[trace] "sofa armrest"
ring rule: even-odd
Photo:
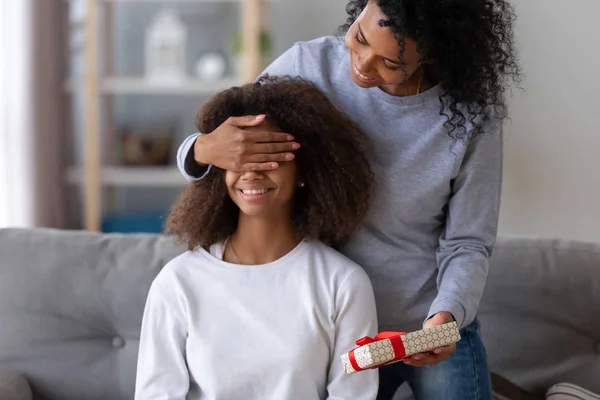
[[[0,369],[0,399],[5,400],[32,400],[32,392],[28,382],[25,377],[13,371],[6,369]]]

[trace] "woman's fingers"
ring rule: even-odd
[[[242,164],[241,168],[238,172],[264,171],[274,170],[275,169],[279,167],[279,164],[275,162],[255,163],[249,162],[251,163],[246,163]]]
[[[250,145],[248,149],[250,153],[257,154],[266,154],[289,153],[299,149],[300,145],[295,142],[280,142],[278,143],[274,142],[269,143],[255,143]]]
[[[422,354],[417,358],[409,358],[405,360],[405,364],[410,365],[416,367],[420,367],[426,365],[433,365],[445,360],[445,358],[441,358],[440,356],[435,356],[426,354]]]
[[[295,157],[293,152],[301,147],[299,143],[286,141],[282,142],[260,142],[263,140],[268,140],[273,139],[277,140],[289,136],[286,134],[267,132],[244,132],[247,136],[243,159],[244,164],[252,164],[256,170],[266,170],[275,168],[266,168],[266,164],[270,162],[285,162],[292,161]],[[255,164],[263,164],[260,166]]]
[[[263,171],[272,170],[278,168],[280,162],[286,162],[290,161],[294,159],[294,155],[291,153],[277,153],[273,154],[252,154],[246,157],[245,158],[245,162],[242,163],[241,168],[238,172],[259,171]]]
[[[229,117],[226,122],[239,128],[257,126],[265,119],[265,114],[259,115],[254,115],[235,117]]]
[[[293,135],[280,132],[265,132],[242,129],[246,127],[257,126],[264,120],[264,115],[254,116],[231,117],[227,120],[227,124],[234,127],[235,137],[228,145],[229,150],[233,152],[234,156],[232,162],[228,163],[228,169],[236,170],[237,172],[260,171],[266,171],[278,168],[280,162],[287,162],[294,159],[294,151],[300,149],[300,144],[294,141]]]
[[[431,352],[425,353],[419,353],[414,355],[410,357],[405,360],[405,364],[410,365],[416,367],[420,367],[426,365],[433,365],[444,361],[448,359],[452,353],[454,353],[456,349],[455,345],[451,345],[435,349]]]
[[[293,153],[281,153],[267,154],[261,153],[263,154],[252,154],[246,157],[246,163],[257,163],[278,162],[285,162],[292,161],[295,157]]]
[[[266,132],[246,131],[243,132],[244,141],[247,143],[251,143],[255,144],[260,143],[264,143],[268,144],[273,143],[288,143],[294,140],[294,136],[286,133],[276,132]]]

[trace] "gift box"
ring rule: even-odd
[[[365,337],[355,341],[358,347],[341,356],[346,373],[350,374],[363,370],[376,368],[399,361],[414,354],[431,351],[437,348],[453,344],[460,340],[460,334],[456,322],[446,324],[408,333],[404,332],[382,332],[373,338]]]

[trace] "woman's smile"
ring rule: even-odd
[[[371,78],[361,73],[356,66],[357,65],[353,65],[353,71],[356,77],[360,80],[366,83],[369,83],[373,81],[374,79],[375,78]]]

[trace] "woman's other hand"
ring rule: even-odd
[[[285,133],[246,131],[242,128],[260,125],[266,116],[260,115],[256,116],[230,117],[210,134],[199,136],[194,145],[194,158],[199,165],[212,165],[224,169],[238,172],[268,170],[275,169],[279,166],[278,162],[290,161],[294,159],[293,151],[299,149],[300,145],[294,141],[294,136]]]
[[[420,367],[426,365],[431,365],[439,363],[448,359],[450,355],[456,351],[456,344],[450,345],[435,349],[431,352],[414,354],[414,355],[404,361],[405,364],[416,367]],[[425,322],[423,328],[429,328],[449,323],[454,321],[454,317],[448,312],[440,312],[435,314]]]

